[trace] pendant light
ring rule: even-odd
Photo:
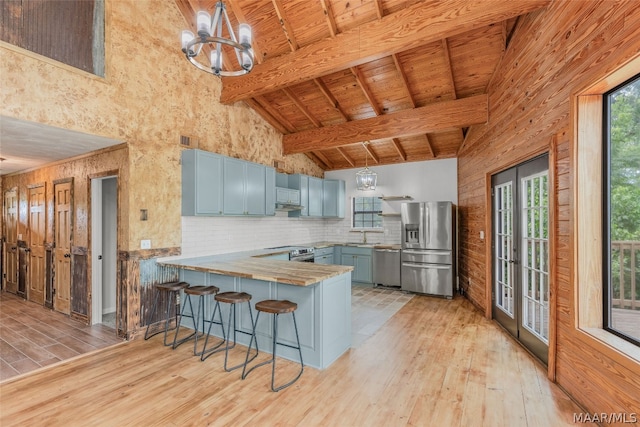
[[[356,179],[357,189],[361,191],[370,191],[376,189],[377,179],[377,174],[368,168],[367,160],[369,152],[367,148],[369,141],[363,143],[363,147],[365,148],[365,168],[361,170],[356,173]]]

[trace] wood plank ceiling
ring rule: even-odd
[[[487,87],[517,25],[519,16],[547,6],[551,0],[453,0],[431,1],[407,0],[226,0],[227,11],[235,29],[239,21],[252,25],[256,65],[250,74],[240,77],[223,77],[222,103],[244,101],[283,134],[283,154],[304,153],[325,170],[331,170],[407,162],[456,157],[470,125],[488,121]],[[195,11],[202,10],[213,12],[216,0],[175,0],[190,29],[195,27]]]

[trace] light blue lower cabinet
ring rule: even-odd
[[[220,288],[220,292],[231,291],[246,292],[252,295],[251,305],[253,310],[254,322],[257,315],[255,304],[260,301],[268,299],[286,299],[298,304],[296,317],[304,362],[305,365],[324,370],[351,347],[351,274],[347,273],[333,277],[309,286],[301,286],[229,276],[182,269],[180,279],[192,285],[214,285]],[[261,352],[272,353],[272,327],[273,315],[262,312],[257,329],[258,345]],[[292,345],[296,342],[292,316],[287,314],[278,316],[278,340]],[[237,306],[236,321],[241,330],[251,332],[251,319],[245,303]],[[277,356],[298,362],[297,350],[278,345]],[[229,304],[221,304],[223,320],[226,329],[228,324]],[[215,302],[212,297],[205,309],[206,319],[210,319]],[[250,336],[240,333],[236,335],[239,343],[248,346]],[[211,335],[222,337],[220,326],[214,324]],[[191,319],[185,319],[184,326],[194,328]],[[192,307],[197,310],[195,298]],[[185,303],[184,295],[181,299],[181,305]]]

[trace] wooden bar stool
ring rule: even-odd
[[[219,293],[219,288],[215,286],[200,286],[191,286],[185,289],[184,292],[187,298],[183,305],[176,331],[176,337],[174,341],[173,349],[194,337],[194,345],[193,354],[197,356],[202,354],[202,351],[198,352],[197,348],[198,344],[198,338],[204,335],[205,329],[205,323],[210,321],[205,319],[205,297]],[[182,321],[185,317],[193,319],[194,332],[178,340],[177,339]],[[191,299],[192,296],[198,296],[197,309],[195,316]],[[184,314],[188,303],[190,310],[190,314]],[[199,335],[198,324],[201,321],[202,327]],[[222,325],[221,321],[216,323]],[[214,309],[214,316],[215,318],[215,307]]]
[[[276,392],[289,386],[299,379],[303,372],[304,367],[297,325],[295,315],[295,311],[297,308],[297,304],[287,300],[266,300],[256,303],[255,307],[258,312],[256,319],[256,325],[254,325],[254,332],[249,345],[249,349],[255,337],[256,341],[255,332],[261,312],[269,313],[274,315],[273,330],[273,343],[272,358],[268,360],[255,365],[246,372],[246,367],[250,361],[248,358],[250,353],[247,351],[247,359],[245,363],[245,368],[243,368],[242,379],[245,379],[248,374],[257,367],[270,363],[272,364],[271,387],[272,391]],[[276,353],[276,349],[277,345],[285,346],[290,348],[297,349],[299,353],[301,369],[297,376],[287,383],[277,387],[275,385]],[[280,314],[285,314],[290,312],[293,317],[294,328],[296,336],[297,346],[277,341],[277,329],[278,318]]]
[[[220,318],[222,319],[220,303],[226,303],[230,304],[226,338],[223,326],[223,342],[227,342],[224,348],[220,348],[221,343],[210,349],[205,348],[210,335],[208,331],[201,357],[202,362],[212,354],[223,350],[225,351],[224,370],[230,372],[244,366],[248,360],[250,361],[257,357],[259,351],[257,341],[255,347],[256,352],[250,360],[249,355],[251,348],[251,341],[248,348],[245,362],[239,364],[228,368],[228,356],[229,350],[235,348],[236,342],[236,333],[238,332],[253,336],[255,335],[255,326],[250,301],[252,297],[250,294],[243,292],[223,292],[215,295],[216,305],[209,326],[209,331],[213,323],[216,310],[220,312]],[[250,333],[239,329],[236,324],[236,305],[246,301],[250,316],[252,330]],[[230,345],[231,335],[231,326],[233,322],[233,345]]]
[[[171,346],[175,345],[175,335],[173,343],[167,343],[167,335],[171,318],[171,305],[175,306],[178,300],[178,296],[181,291],[189,287],[189,284],[185,282],[179,282],[170,282],[155,284],[156,293],[153,306],[149,318],[149,322],[145,334],[144,339],[147,340],[153,336],[163,331],[161,330],[149,334],[150,328],[156,312],[161,294],[165,294],[167,299],[167,305],[164,329],[164,345],[167,346]],[[176,328],[178,324],[179,309],[175,309],[175,314]]]

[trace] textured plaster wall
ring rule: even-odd
[[[179,49],[179,31],[188,26],[173,0],[106,0],[106,77],[102,79],[32,54],[0,44],[0,75],[2,79],[0,114],[122,140],[129,148],[127,181],[120,184],[127,187],[127,211],[120,213],[128,218],[129,230],[121,249],[138,249],[140,239],[152,239],[152,248],[178,247],[181,243],[180,186],[180,135],[188,135],[198,140],[199,148],[259,163],[272,165],[274,160],[285,160],[287,173],[299,172],[322,177],[322,170],[303,155],[282,156],[281,135],[242,102],[228,106],[218,103],[221,87],[220,79],[202,72],[186,62]],[[148,209],[148,221],[140,221],[139,209]]]

